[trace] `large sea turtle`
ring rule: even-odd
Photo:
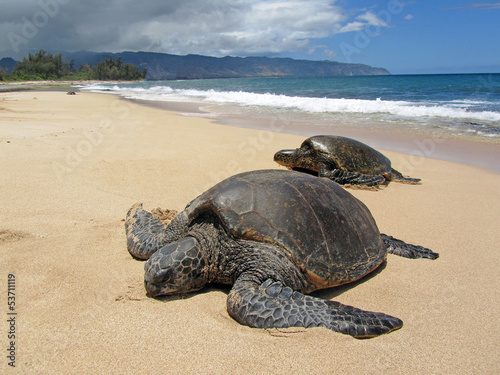
[[[195,291],[212,282],[233,285],[227,300],[228,313],[241,324],[262,328],[299,326],[304,327],[323,327],[359,338],[376,336],[400,328],[403,324],[400,319],[382,313],[365,311],[336,302],[304,295],[313,291],[355,281],[377,268],[385,259],[388,252],[411,258],[435,258],[439,255],[421,246],[410,245],[380,233],[370,212],[365,205],[334,182],[298,172],[282,170],[263,170],[239,174],[224,180],[196,198],[165,227],[156,217],[142,208],[142,204],[135,204],[128,212],[125,224],[128,250],[136,258],[149,259],[145,264],[145,287],[149,296],[171,295]]]
[[[374,186],[381,184],[385,180],[415,184],[419,183],[420,179],[404,177],[401,173],[391,167],[391,161],[384,155],[367,145],[354,139],[339,136],[327,135],[319,135],[308,138],[302,143],[301,147],[294,150],[281,150],[275,154],[274,159],[277,163],[290,169],[311,172],[323,177],[329,178],[338,183],[343,184]]]

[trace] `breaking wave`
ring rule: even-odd
[[[126,98],[152,101],[199,102],[227,104],[234,104],[244,106],[266,107],[314,113],[386,114],[408,119],[413,118],[431,117],[455,119],[465,121],[475,121],[500,122],[500,112],[481,110],[481,108],[488,107],[489,102],[472,100],[430,101],[424,101],[414,102],[398,100],[383,100],[379,98],[373,100],[341,98],[326,98],[306,97],[267,93],[258,93],[239,91],[227,91],[187,89],[179,89],[161,85],[149,87],[131,87],[115,85],[95,85],[81,87],[86,90],[114,93]]]

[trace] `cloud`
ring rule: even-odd
[[[130,0],[88,0],[84,2],[75,0],[25,0],[21,2],[8,2],[4,5],[0,17],[0,51],[12,51],[15,46],[19,49],[86,50],[116,52],[125,50],[166,52],[180,54],[196,53],[216,56],[235,55],[277,54],[323,50],[329,57],[336,53],[324,45],[324,40],[340,33],[359,31],[370,25],[385,27],[389,26],[370,11],[347,11],[329,0],[152,0],[145,2]],[[13,35],[20,37],[14,47],[12,40]],[[27,34],[29,23],[35,27]]]
[[[364,21],[369,25],[384,27],[388,27],[387,23],[380,19],[374,14],[370,11],[367,11],[367,12],[363,14],[356,17],[356,19],[363,21]]]
[[[403,18],[406,20],[411,20],[415,17],[411,14],[408,14]]]
[[[456,9],[460,9],[479,10],[491,10],[500,9],[500,2],[473,2],[465,4],[459,6],[447,8],[452,10]]]
[[[471,2],[470,7],[481,10],[487,10],[500,9],[500,2],[495,2],[497,3],[472,3]]]
[[[335,31],[338,33],[342,33],[353,32],[363,30],[367,23],[356,21],[348,23],[344,26],[340,27]]]

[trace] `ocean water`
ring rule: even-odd
[[[500,74],[452,74],[448,75],[403,75],[315,78],[257,78],[168,81],[149,81],[134,83],[88,85],[80,89],[85,90],[113,93],[127,98],[158,102],[195,102],[203,113],[185,113],[185,115],[227,118],[249,115],[267,120],[275,118],[283,122],[289,121],[307,126],[320,125],[323,129],[329,126],[407,131],[457,136],[469,136],[492,140],[500,140]]]

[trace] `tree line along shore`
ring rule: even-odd
[[[146,69],[141,70],[135,65],[128,63],[124,64],[119,57],[114,58],[111,56],[100,61],[94,66],[91,64],[82,64],[76,70],[73,59],[69,62],[65,61],[61,54],[54,55],[43,50],[40,50],[32,55],[31,53],[15,66],[11,72],[0,67],[0,81],[9,82],[17,81],[68,80],[132,81],[145,79],[147,71]]]

